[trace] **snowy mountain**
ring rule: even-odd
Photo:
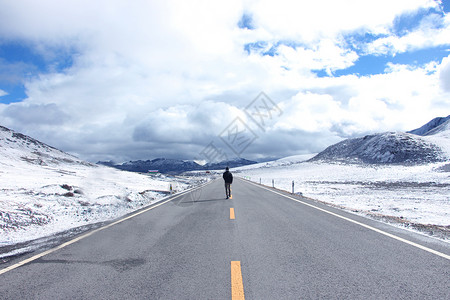
[[[444,123],[450,120],[450,115],[446,117],[439,117],[435,118],[421,127],[407,132],[408,133],[410,133],[423,136],[427,135],[436,128],[443,124]]]
[[[83,161],[73,156],[20,133],[15,132],[5,127],[0,126],[0,153],[1,157],[0,164],[11,164],[12,161],[20,161],[35,165],[46,166],[55,166],[65,164],[77,164],[94,167],[94,165]]]
[[[377,164],[421,164],[445,161],[450,160],[450,116],[443,118],[436,118],[419,128],[405,133],[398,132],[396,133],[392,132],[370,135],[360,138],[348,139],[329,147],[310,160],[311,161],[325,161],[332,162],[334,161],[356,163]]]
[[[425,136],[438,135],[448,135],[450,132],[450,116],[446,118],[448,120],[439,125],[431,129],[424,134]]]
[[[309,161],[325,161],[332,162],[334,161],[356,163],[377,164],[419,164],[444,161],[449,158],[439,146],[424,138],[412,134],[388,132],[379,134],[370,135],[360,138],[348,139],[331,146],[330,146]]]
[[[115,164],[112,162],[98,162],[97,164],[105,165],[128,171],[145,173],[151,170],[157,170],[161,173],[172,174],[178,174],[186,171],[209,170],[225,169],[225,167],[237,167],[246,165],[255,164],[256,162],[241,158],[215,163],[210,163],[203,165],[198,164],[193,161],[188,161],[176,159],[157,158],[157,159],[143,161],[141,160],[126,162],[122,164]]]

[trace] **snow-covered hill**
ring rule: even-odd
[[[0,164],[5,165],[13,165],[18,162],[25,162],[29,164],[44,166],[55,166],[63,164],[75,164],[89,166],[94,166],[73,156],[20,133],[15,132],[5,127],[0,126]]]
[[[310,160],[313,161],[342,162],[355,163],[378,164],[420,164],[438,162],[447,160],[449,157],[445,151],[438,145],[429,139],[412,134],[389,132],[378,134],[370,135],[360,138],[348,139],[331,146],[327,148]]]
[[[439,117],[435,118],[422,126],[419,128],[409,131],[407,132],[409,133],[424,136],[424,135],[428,135],[430,131],[431,131],[442,124],[450,120],[450,115],[446,117]]]
[[[450,133],[450,116],[449,116],[447,121],[446,121],[435,127],[426,132],[424,135],[429,136],[433,135],[437,135],[447,137],[449,137]]]
[[[400,132],[388,132],[369,135],[359,138],[347,139],[336,144],[330,146],[309,161],[313,162],[315,161],[334,162],[376,164],[405,164],[409,165],[441,162],[450,160],[450,116],[443,118],[436,118],[419,128],[406,133]]]
[[[87,163],[77,158],[22,134],[15,132],[4,127],[0,127],[0,247],[49,235],[75,227],[113,219],[137,209],[150,204],[167,195],[171,184],[175,190],[187,189],[191,183],[187,180],[170,178],[163,176],[156,178]]]

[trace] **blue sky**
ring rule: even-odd
[[[201,0],[195,7],[176,0],[159,3],[138,0],[134,5],[126,5],[120,1],[69,1],[63,4],[52,0],[44,0],[38,4],[30,0],[0,1],[0,124],[31,135],[57,147],[92,161],[110,159],[118,161],[159,157],[195,158],[214,140],[224,152],[232,153],[218,136],[237,116],[252,127],[244,108],[263,90],[285,112],[263,131],[253,128],[258,136],[242,156],[257,159],[315,152],[342,139],[380,131],[411,130],[434,117],[449,115],[450,47],[450,32],[449,1],[414,0],[341,2],[271,1],[232,1],[220,4]],[[278,141],[286,147],[274,148],[273,141]]]
[[[1,103],[10,104],[8,103],[20,102],[27,98],[25,86],[26,82],[32,80],[42,74],[53,72],[62,72],[71,66],[73,53],[66,53],[65,49],[57,49],[47,50],[51,55],[39,53],[35,48],[34,44],[23,41],[0,41],[0,61],[2,66],[2,70],[0,74],[0,89],[8,94],[0,98]]]
[[[449,51],[448,46],[440,46],[426,49],[422,49],[398,54],[394,56],[388,55],[368,55],[362,56],[356,61],[354,65],[348,68],[334,72],[334,76],[339,76],[353,74],[363,75],[364,76],[384,73],[388,63],[407,65],[414,67],[418,67],[431,62],[440,62],[445,57],[449,56]]]

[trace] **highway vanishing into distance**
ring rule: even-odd
[[[233,187],[233,198],[226,201],[223,180],[216,180],[198,189],[180,194],[98,229],[82,234],[56,248],[23,256],[0,266],[0,299],[245,299],[335,299],[450,299],[450,245],[446,243],[329,207],[313,201],[281,192],[236,178]]]

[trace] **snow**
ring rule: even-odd
[[[24,242],[51,235],[81,226],[111,220],[161,200],[169,194],[171,184],[174,192],[184,190],[206,179],[201,178],[194,179],[177,177],[167,177],[163,175],[150,175],[127,172],[103,166],[94,165],[80,160],[75,157],[46,145],[26,136],[21,135],[0,126],[0,247]]]
[[[373,164],[419,164],[441,162],[450,158],[439,145],[440,140],[415,135],[401,132],[388,132],[370,135],[360,138],[348,139],[329,147],[312,159],[315,161],[325,161],[332,162],[336,161],[347,162]]]
[[[310,159],[316,155],[317,154],[304,154],[302,155],[296,155],[287,157],[272,161],[255,164],[244,166],[238,168],[239,170],[243,170],[259,168],[266,168],[280,166],[285,166],[306,161]]]
[[[444,172],[443,168],[448,162],[412,166],[392,165],[369,165],[336,163],[304,162],[285,166],[245,168],[238,168],[232,169],[236,175],[256,182],[271,186],[273,179],[276,188],[292,192],[292,181],[294,181],[295,193],[300,193],[304,196],[315,199],[352,211],[364,214],[396,217],[414,223],[450,226],[450,172]]]
[[[432,135],[423,136],[422,138],[432,143],[439,145],[442,150],[448,159],[449,157],[450,159],[450,120],[438,127],[434,130]]]
[[[410,131],[407,133],[411,133],[417,135],[425,136],[431,134],[444,123],[450,121],[450,115],[446,117],[439,117],[435,118],[421,127]]]
[[[49,235],[75,227],[117,218],[132,211],[151,204],[168,195],[171,183],[177,191],[189,188],[188,182],[176,181],[170,178],[153,179],[149,176],[112,169],[107,167],[65,166],[61,168],[44,167],[37,166],[33,168],[19,168],[17,165],[7,169],[3,168],[0,174],[1,185],[0,196],[0,246],[7,244],[13,244]]]

